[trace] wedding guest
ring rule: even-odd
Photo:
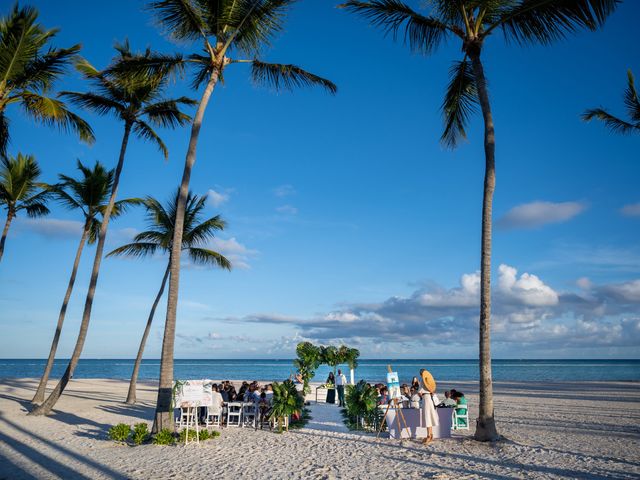
[[[449,391],[444,391],[445,399],[441,404],[443,407],[450,408],[456,406],[456,401],[452,398],[451,397],[451,392]],[[454,389],[454,393],[456,393],[455,391]]]
[[[416,377],[414,376],[412,380],[411,387],[411,388],[415,389],[416,392],[420,390],[421,388],[420,381],[419,383],[418,377]]]
[[[382,386],[379,390],[380,394],[378,398],[378,405],[385,405],[388,403],[388,399],[387,392],[388,390],[386,386]]]
[[[346,376],[344,375],[340,369],[339,369],[337,373],[336,382],[336,387],[338,398],[339,403],[339,407],[345,407],[344,390],[345,386],[347,382]]]
[[[410,408],[416,409],[420,409],[420,405],[421,397],[418,391],[413,388],[411,388],[410,393],[411,391],[410,400]]]
[[[332,405],[336,403],[336,378],[333,374],[333,372],[329,372],[329,375],[325,384],[327,387],[327,403],[330,403]]]
[[[425,389],[421,389],[422,397],[422,402],[421,404],[423,416],[423,425],[427,427],[427,437],[423,440],[423,444],[429,444],[433,439],[433,426],[439,426],[439,418],[435,406],[440,401],[434,402],[435,391],[433,392]],[[423,371],[421,369],[421,376]]]

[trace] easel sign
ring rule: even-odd
[[[399,377],[397,372],[388,372],[387,375],[387,383],[389,398],[393,399],[397,399],[403,396],[400,389]]]
[[[185,409],[187,418],[185,430],[185,445],[190,444],[189,433],[189,427],[192,423],[195,425],[196,437],[195,443],[199,444],[198,407],[204,406],[208,406],[212,404],[212,382],[209,380],[190,380],[182,382],[176,382],[176,387],[174,397],[174,404],[180,408]]]
[[[396,413],[395,418],[398,426],[400,443],[402,440],[402,431],[406,429],[409,431],[409,439],[411,436],[411,431],[402,412],[402,407],[400,404],[400,400],[402,396],[400,389],[399,380],[397,372],[393,372],[390,365],[388,365],[387,382],[389,393],[389,399],[386,410],[376,437],[377,439],[381,432],[387,418],[390,408],[394,409]],[[404,425],[401,429],[401,422]]]

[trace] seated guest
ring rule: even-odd
[[[221,384],[221,389],[219,393],[221,394],[221,398],[222,397],[224,402],[227,403],[231,400],[229,400],[228,390]]]
[[[273,394],[273,389],[272,384],[267,384],[265,390],[266,397],[270,403],[272,402]]]
[[[240,400],[244,400],[244,396],[249,384],[245,381],[243,381],[241,386],[238,392],[238,396]]]
[[[387,388],[388,387],[384,386],[380,389],[380,395],[378,398],[378,405],[386,405],[388,402]]]
[[[463,415],[467,413],[467,401],[462,392],[456,392],[451,397],[456,403],[455,409],[457,415]],[[457,418],[457,428],[464,428],[468,427],[466,419],[461,418]]]
[[[456,402],[452,397],[451,399],[451,392],[449,391],[445,391],[444,396],[445,394],[445,400],[438,405],[446,408],[450,408],[455,407],[457,403]],[[455,389],[454,392],[455,394]]]
[[[410,393],[411,391],[410,400],[410,408],[419,409],[420,407],[420,403],[421,397],[417,390],[415,388],[411,388]]]
[[[217,410],[220,409],[220,412],[224,404],[224,402],[223,398],[221,394],[218,390],[218,387],[215,383],[212,387],[212,400],[213,410]]]

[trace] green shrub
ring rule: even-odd
[[[204,441],[209,439],[213,437],[212,436],[208,429],[203,429],[199,431],[199,439],[200,441]]]
[[[131,433],[131,429],[129,425],[121,423],[111,427],[108,432],[108,438],[117,442],[126,442],[129,437]]]
[[[187,430],[188,429],[184,429],[180,432],[179,437],[179,442],[181,443],[185,443],[185,440],[187,436],[187,431],[188,433],[188,439],[190,442],[196,440],[196,433],[195,429],[191,429]],[[202,433],[201,431],[200,434]]]
[[[286,380],[282,383],[274,382],[273,386],[272,408],[270,418],[278,421],[279,429],[282,430],[282,424],[281,419],[289,416],[297,412],[301,412],[304,405],[304,401],[301,395],[297,392],[295,384],[290,380]]]
[[[171,445],[175,443],[175,439],[174,435],[172,431],[168,429],[163,429],[156,434],[153,440],[153,444],[160,445]]]
[[[211,438],[215,438],[220,436],[221,434],[221,432],[216,430],[212,430],[210,433]]]
[[[148,427],[146,423],[139,423],[134,425],[132,439],[135,445],[140,445],[146,441],[149,437]]]
[[[363,419],[365,423],[374,429],[379,420],[379,410],[377,407],[377,392],[374,388],[362,380],[355,385],[347,385],[345,400],[346,407],[347,426],[352,429],[355,427],[360,428],[359,424],[359,419]]]

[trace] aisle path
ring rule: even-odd
[[[312,401],[309,407],[311,413],[311,417],[304,429],[320,431],[329,431],[341,433],[348,433],[349,431],[345,425],[341,413],[341,408],[335,405],[324,403],[316,403]]]

